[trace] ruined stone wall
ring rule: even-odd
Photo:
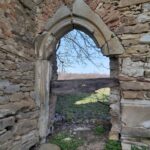
[[[150,133],[149,129],[150,125],[150,78],[150,2],[143,0],[139,1],[137,0],[127,1],[129,0],[115,1],[108,1],[98,0],[90,1],[87,0],[87,2],[90,6],[103,20],[109,27],[117,36],[125,49],[125,53],[123,55],[119,55],[117,63],[115,58],[110,58],[111,76],[114,77],[118,77],[120,81],[120,90],[112,88],[110,98],[111,105],[112,125],[113,125],[110,134],[110,138],[117,139],[118,137],[117,133],[120,133],[122,142],[123,150],[130,150],[132,145],[144,145],[150,146],[150,141],[147,139],[150,137]]]
[[[36,103],[34,88],[35,88],[35,62],[37,58],[34,47],[34,41],[37,36],[44,32],[44,27],[49,19],[62,4],[71,7],[73,0],[1,0],[0,3],[0,149],[3,150],[23,150],[27,150],[39,142],[38,129],[39,107]],[[113,77],[118,77],[120,81],[120,87],[117,89],[112,89],[110,98],[111,106],[112,121],[113,127],[110,136],[113,140],[119,138],[120,133],[124,150],[130,150],[130,144],[140,144],[149,145],[150,141],[148,139],[150,135],[149,127],[150,129],[150,110],[149,112],[150,106],[150,0],[85,0],[92,10],[101,17],[106,24],[117,36],[125,49],[125,53],[117,56],[111,57],[111,69]]]
[[[36,144],[39,140],[37,127],[38,117],[38,109],[35,104],[34,83],[35,74],[34,70],[35,54],[34,45],[33,43],[35,35],[35,23],[33,14],[18,1],[16,0],[5,0],[0,2],[0,149],[3,150],[26,150]]]

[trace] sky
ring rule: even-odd
[[[78,30],[73,30],[63,37],[61,39],[60,45],[57,51],[57,56],[58,72],[62,72],[73,73],[92,73],[109,74],[110,70],[109,69],[109,58],[102,55],[100,47],[98,49],[94,41],[86,34]],[[89,56],[90,60],[86,58],[87,54]],[[86,54],[85,52],[86,50]]]

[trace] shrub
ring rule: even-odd
[[[102,127],[104,126],[100,126],[100,125],[96,127],[95,126],[94,131],[95,135],[102,135],[105,131],[106,130]]]

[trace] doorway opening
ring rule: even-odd
[[[52,78],[58,81],[64,83],[64,87],[59,89],[59,86],[53,86],[52,93],[58,97],[55,97],[55,103],[52,104],[51,108],[55,108],[51,118],[54,122],[54,135],[50,138],[52,142],[59,145],[63,150],[63,144],[64,146],[66,141],[62,142],[64,138],[70,137],[70,144],[67,140],[66,142],[71,149],[73,149],[72,144],[73,141],[78,143],[77,146],[85,147],[89,144],[89,148],[95,149],[95,146],[99,146],[103,149],[105,143],[108,138],[108,134],[111,128],[110,117],[109,99],[110,89],[107,85],[102,85],[103,89],[97,82],[100,78],[110,78],[110,73],[109,58],[104,56],[103,55],[100,48],[96,45],[96,41],[91,37],[85,33],[79,30],[74,29],[60,38],[60,39],[56,45],[56,50],[54,55],[53,68],[53,73],[55,77]],[[91,82],[91,87],[88,83],[88,87],[80,91],[76,89],[72,86],[81,82]],[[80,138],[81,142],[83,140],[82,144],[77,142]],[[96,86],[91,91],[92,86]],[[59,141],[55,140],[60,137]],[[84,83],[81,85],[86,86]],[[93,80],[95,80],[93,85]],[[69,85],[66,83],[69,82]],[[65,86],[69,86],[68,88]]]

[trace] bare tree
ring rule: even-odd
[[[102,60],[99,59],[103,57],[102,56],[101,49],[97,47],[95,43],[93,40],[91,40],[93,39],[83,32],[78,30],[74,30],[70,32],[62,37],[59,41],[56,48],[57,51],[56,56],[57,56],[57,60],[58,68],[61,68],[61,71],[65,71],[65,68],[69,67],[73,67],[75,63],[78,63],[80,65],[85,65],[89,62],[93,64],[97,68],[103,67],[109,69],[104,65]]]

